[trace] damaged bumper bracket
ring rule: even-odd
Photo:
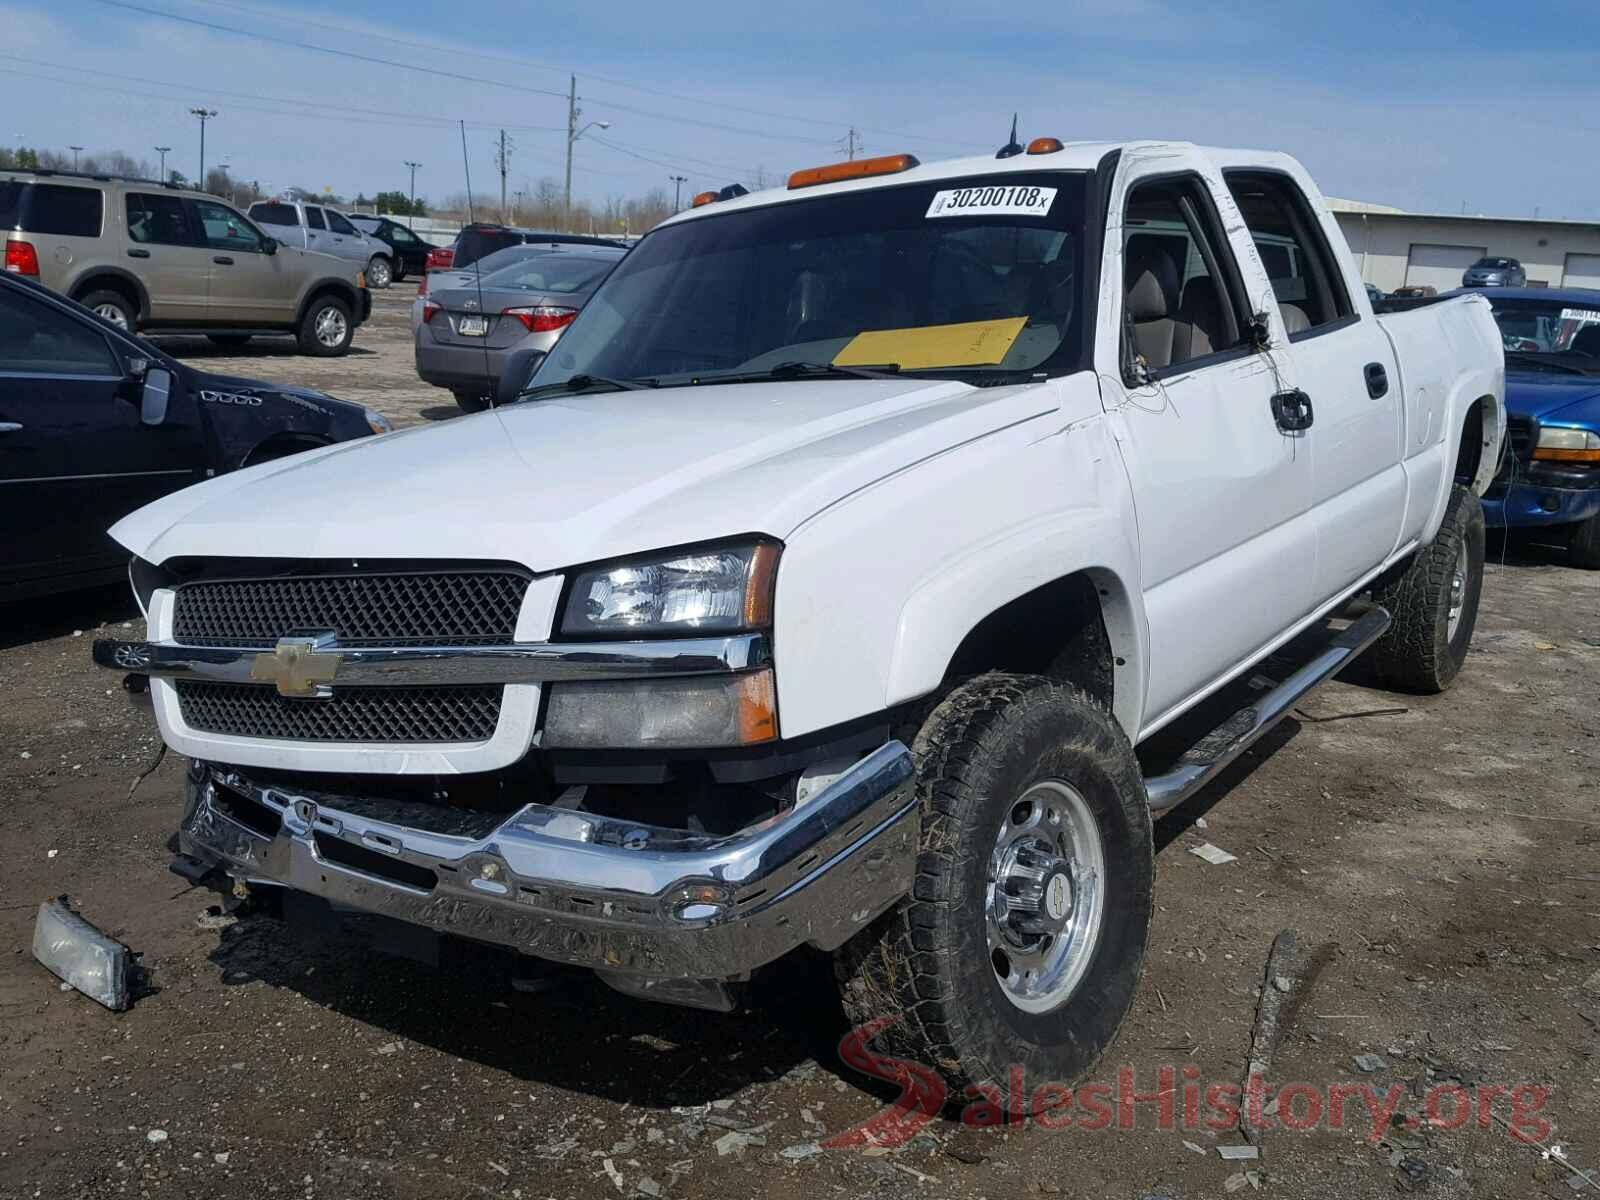
[[[833,950],[904,895],[912,883],[918,840],[911,754],[896,740],[867,755],[814,798],[730,837],[701,835],[548,806],[528,805],[508,816],[317,792],[260,780],[230,767],[196,762],[190,772],[179,846],[187,856],[253,884],[275,884],[325,898],[336,905],[371,912],[546,959],[593,968],[611,979],[682,981],[738,978],[803,944]]]

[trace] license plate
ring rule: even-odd
[[[464,316],[459,319],[457,331],[462,336],[483,336],[487,333],[488,325],[487,318],[483,316]]]

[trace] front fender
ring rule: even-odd
[[[1105,426],[1092,376],[1061,380],[1061,408],[976,439],[862,489],[802,524],[787,537],[778,578],[774,647],[781,731],[787,739],[881,711],[936,690],[961,642],[979,621],[1011,600],[1064,575],[1085,570],[1100,588],[1106,624],[1116,658],[1116,713],[1132,735],[1143,700],[1147,636],[1137,585],[1136,528],[1121,460]]]

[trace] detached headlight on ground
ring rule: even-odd
[[[1600,434],[1586,430],[1546,426],[1541,429],[1532,457],[1537,460],[1594,463],[1600,463]]]
[[[643,636],[688,636],[762,629],[771,624],[772,596],[780,547],[764,540],[739,546],[694,548],[652,558],[641,558],[582,571],[573,579],[561,625],[562,634],[635,638]]]

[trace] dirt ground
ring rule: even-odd
[[[167,872],[182,766],[171,756],[130,793],[159,748],[150,712],[88,663],[91,637],[139,627],[119,590],[0,610],[0,1039],[0,1197],[584,1197],[588,1196],[1191,1197],[1223,1195],[1581,1197],[1589,1185],[1559,1158],[1600,1177],[1600,575],[1572,570],[1553,551],[1522,541],[1494,548],[1474,652],[1451,693],[1421,700],[1331,683],[1209,790],[1157,825],[1157,904],[1143,986],[1119,1040],[1093,1075],[1113,1101],[1124,1066],[1141,1096],[1158,1091],[1162,1066],[1201,1088],[1242,1079],[1261,987],[1282,995],[1282,1019],[1267,1082],[1307,1084],[1288,1111],[1302,1124],[1313,1098],[1324,1111],[1315,1129],[1267,1129],[1256,1160],[1223,1161],[1217,1148],[1242,1144],[1238,1132],[1184,1126],[1183,1096],[1167,1129],[1153,1100],[1134,1104],[1130,1129],[973,1128],[941,1116],[900,1147],[816,1147],[871,1116],[895,1094],[840,1063],[825,963],[797,960],[759,992],[754,1010],[726,1017],[631,1001],[584,978],[536,995],[507,989],[493,970],[442,972],[341,941],[313,943],[268,916],[206,919],[215,898]],[[320,362],[273,350],[230,358],[226,369],[316,386],[410,422],[448,416],[448,398],[411,375],[404,284],[384,298],[349,359]],[[151,989],[120,1016],[58,986],[27,952],[37,903],[60,893],[143,955]],[[1356,1082],[1393,1098],[1397,1120],[1375,1125],[1358,1099],[1330,1129],[1328,1088]],[[1408,1124],[1435,1086],[1469,1088],[1463,1128]],[[1277,980],[1263,978],[1270,943],[1282,929],[1295,930],[1300,951]],[[1556,1153],[1515,1141],[1503,1127],[1519,1085],[1525,1126]],[[1216,866],[1187,851],[1206,841],[1238,857]],[[1435,1111],[1449,1124],[1460,1095]]]

